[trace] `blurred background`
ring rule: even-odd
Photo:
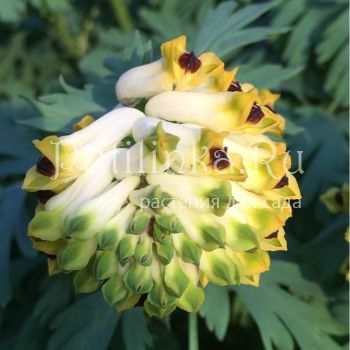
[[[26,226],[35,209],[36,197],[23,192],[20,187],[25,172],[39,157],[30,141],[53,132],[59,134],[72,131],[72,125],[86,114],[99,116],[117,105],[113,87],[119,75],[130,67],[150,62],[160,56],[159,46],[165,40],[184,34],[188,36],[188,46],[198,54],[206,50],[214,51],[231,67],[239,65],[238,79],[283,94],[275,109],[287,118],[286,138],[297,169],[298,151],[302,152],[302,174],[297,174],[303,197],[301,208],[297,209],[287,225],[288,252],[273,255],[272,270],[264,274],[260,287],[208,288],[206,301],[200,311],[198,327],[200,349],[229,349],[328,350],[348,348],[348,242],[345,237],[348,226],[348,184],[349,30],[348,0],[293,0],[263,1],[243,0],[229,1],[199,0],[0,0],[0,287],[0,349],[32,350],[179,349],[188,347],[188,315],[180,310],[165,319],[147,318],[140,307],[118,314],[103,301],[100,294],[74,295],[70,275],[47,276],[46,256],[33,250],[26,234]]]

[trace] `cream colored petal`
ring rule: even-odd
[[[181,92],[175,91],[173,92],[166,92],[158,95],[150,99],[146,105],[145,110],[147,115],[174,122],[189,123],[193,123],[210,128],[217,132],[232,131],[242,127],[248,116],[254,102],[255,94],[237,92],[233,93],[229,92],[213,94],[198,92]]]
[[[136,67],[125,72],[118,80],[116,84],[116,95],[118,100],[125,105],[134,105],[140,98],[149,98],[161,92],[171,90],[173,82],[171,75],[165,70],[165,63],[164,59],[160,59],[152,63]]]

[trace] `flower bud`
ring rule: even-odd
[[[168,306],[164,308],[157,306],[152,303],[147,299],[144,305],[144,308],[146,312],[149,316],[156,316],[162,318],[170,314],[175,310],[177,305],[175,304],[171,304]]]
[[[183,227],[178,219],[175,214],[172,213],[171,210],[167,209],[168,208],[163,208],[159,216],[158,215],[156,219],[158,226],[159,226],[168,231],[172,233],[176,233],[184,231]]]
[[[245,275],[254,275],[259,274],[268,270],[270,266],[270,260],[269,256],[266,252],[259,249],[248,250],[250,251],[240,252],[236,252],[235,255],[240,261],[242,266],[242,270]]]
[[[75,272],[73,280],[74,286],[75,291],[78,293],[87,293],[92,292],[96,290],[100,287],[100,283],[96,277],[93,268],[93,264],[90,262],[86,267],[76,272]]]
[[[155,250],[158,257],[158,258],[162,264],[166,265],[170,263],[170,262],[173,258],[174,254],[174,249],[171,241],[169,236],[169,239],[165,241],[164,239],[163,242],[155,242],[156,249]]]
[[[130,224],[128,229],[128,233],[135,234],[139,234],[145,231],[150,223],[151,217],[149,213],[143,210],[137,210]]]
[[[147,313],[152,316],[162,317],[172,312],[176,307],[176,297],[170,294],[165,287],[162,276],[164,275],[164,268],[161,264],[159,260],[155,257],[153,261],[152,268],[152,272],[153,284],[152,288],[148,294],[144,306]]]
[[[61,238],[63,234],[62,235],[63,230],[63,226],[60,220],[60,212],[56,211],[48,212],[40,210],[36,214],[29,224],[28,229],[28,233],[30,237],[37,238],[42,240],[51,241],[55,241]]]
[[[106,279],[110,277],[117,272],[118,262],[117,257],[115,252],[111,250],[106,250],[101,252],[97,259],[96,266],[96,276],[98,280],[102,280]]]
[[[125,275],[124,278],[124,282],[128,289],[135,293],[142,294],[147,293],[152,289],[153,283],[151,271],[151,267],[142,265],[137,263],[134,263]]]
[[[223,286],[235,284],[238,284],[240,280],[241,270],[241,266],[239,265],[239,261],[234,261],[230,255],[226,253],[226,249],[219,248],[209,252],[203,251],[200,261],[200,268],[205,274],[209,281],[215,284]]]
[[[198,212],[193,209],[187,208],[183,206],[174,204],[171,208],[180,221],[188,237],[201,247],[201,248],[209,251],[220,247],[224,247],[225,243],[225,228],[213,214],[208,213],[204,213]]]
[[[135,249],[135,258],[136,262],[142,265],[148,266],[151,265],[152,261],[153,255],[152,245],[153,241],[150,236],[146,233],[143,233],[140,237]]]
[[[124,236],[124,237],[120,242],[118,248],[118,252],[119,260],[122,265],[125,265],[130,259],[130,258],[134,256],[137,243],[139,239],[137,235],[128,234]]]
[[[98,233],[98,242],[99,248],[104,249],[111,249],[109,250],[115,249],[120,241],[127,232],[127,230],[134,216],[136,208],[133,204],[130,203],[121,209],[119,213],[110,219],[103,229]]]
[[[128,290],[119,275],[115,274],[106,281],[103,285],[101,289],[102,289],[102,294],[107,303],[112,306],[116,305],[121,304],[126,300],[129,294]]]
[[[95,239],[89,239],[91,240],[79,241],[73,241],[69,242],[63,249],[58,252],[57,258],[58,264],[61,270],[68,271],[80,270],[86,266],[91,258],[94,254],[96,250],[97,244]]]
[[[101,194],[83,205],[74,213],[70,214],[64,221],[65,231],[67,236],[78,239],[88,239],[97,234],[104,226],[110,218],[118,212],[128,197],[130,193],[139,183],[139,177],[133,176],[120,181],[122,182],[112,184],[111,187]]]
[[[190,282],[187,287],[182,296],[178,299],[177,300],[177,306],[184,310],[188,312],[194,313],[198,311],[204,300],[205,296],[204,290],[195,285],[191,282]]]
[[[181,297],[190,282],[188,277],[181,268],[180,264],[175,257],[169,264],[165,266],[164,273],[164,284],[168,292],[169,293],[177,298]]]
[[[186,234],[182,233],[172,234],[172,242],[177,253],[181,258],[183,261],[197,265],[199,265],[201,255],[202,251],[200,247],[187,236]]]
[[[158,186],[172,197],[184,201],[189,206],[193,206],[198,210],[210,211],[218,215],[223,215],[227,208],[231,200],[232,195],[230,183],[226,181],[214,179],[210,177],[195,177],[163,173],[158,174],[150,174],[146,176],[147,182],[152,185]],[[178,184],[178,186],[173,186],[174,182]]]

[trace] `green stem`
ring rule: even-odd
[[[337,101],[333,101],[332,104],[331,102],[327,109],[327,111],[329,114],[333,114],[337,108],[338,107],[338,103]]]
[[[133,30],[134,27],[127,7],[124,1],[125,0],[110,0],[111,5],[113,10],[116,21],[124,31],[129,31]]]
[[[63,46],[70,56],[76,59],[78,59],[85,55],[88,50],[90,37],[95,25],[96,19],[100,12],[98,6],[92,6],[82,22],[82,24],[78,35],[72,35],[65,17],[65,14],[63,13],[56,14],[52,16],[52,22],[62,46]]]
[[[199,349],[198,340],[198,335],[197,314],[195,313],[189,313],[189,350],[197,350]]]
[[[79,57],[78,50],[77,52],[76,38],[71,35],[68,25],[65,19],[64,15],[58,14],[60,15],[55,16],[53,22],[55,28],[60,41],[62,45],[69,54],[71,56],[75,58]]]

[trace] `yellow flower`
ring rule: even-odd
[[[148,116],[155,117],[173,122],[188,123],[194,123],[211,129],[217,132],[243,132],[251,134],[259,134],[267,132],[271,132],[280,136],[284,128],[284,119],[280,116],[272,112],[269,108],[256,105],[257,95],[255,91],[244,92],[236,91],[220,92],[215,94],[206,92],[185,92],[173,91],[160,93],[149,100],[146,105],[145,111]]]
[[[162,44],[161,49],[162,58],[152,63],[137,67],[130,70],[123,74],[119,79],[116,85],[116,92],[118,100],[125,105],[134,105],[140,98],[149,98],[156,95],[161,92],[176,90],[180,91],[201,90],[213,92],[226,91],[234,77],[237,69],[227,72],[224,71],[224,63],[212,52],[203,53],[197,58],[193,52],[186,51],[186,36],[182,36]]]
[[[291,160],[285,142],[272,140],[267,133],[282,136],[285,127],[284,118],[274,111],[274,104],[279,95],[234,80],[236,69],[225,73],[223,62],[213,53],[204,53],[198,57],[186,50],[186,38],[182,36],[163,44],[161,48],[162,58],[153,63],[132,69],[121,76],[116,85],[118,99],[125,104],[135,104],[147,114],[132,108],[121,108],[90,124],[90,118],[84,120],[77,128],[89,125],[71,135],[59,138],[52,136],[35,143],[45,157],[26,176],[24,188],[38,192],[41,201],[28,229],[34,247],[49,255],[49,273],[68,272],[74,274],[74,285],[77,292],[91,292],[101,287],[105,301],[120,312],[136,305],[143,305],[147,314],[160,317],[168,315],[178,307],[188,312],[197,312],[205,297],[204,288],[209,282],[220,286],[246,284],[258,286],[261,274],[269,270],[271,262],[269,252],[287,250],[284,226],[292,214],[291,200],[299,200],[301,196],[297,181],[291,171]],[[330,207],[341,211],[345,205],[345,190],[340,194],[334,190],[323,197]],[[62,143],[59,155],[66,167],[57,167],[60,171],[56,179],[49,179],[56,171],[51,141]],[[73,162],[73,147],[79,155],[77,162]],[[136,103],[143,98],[145,103]]]
[[[86,126],[71,135],[58,137],[59,136],[48,136],[41,140],[33,140],[35,146],[42,154],[36,165],[29,169],[24,180],[22,188],[30,192],[51,190],[55,192],[59,192],[66,187],[89,167],[96,158],[104,152],[117,146],[120,141],[130,134],[131,129],[136,121],[144,117],[143,113],[137,110],[129,108],[120,108],[110,112],[93,122],[89,121]]]
[[[349,186],[348,184],[344,184],[341,188],[334,187],[330,188],[327,192],[320,196],[320,200],[324,203],[328,210],[332,213],[344,212],[348,212],[349,210]]]
[[[209,175],[214,177],[242,181],[246,179],[246,175],[242,161],[242,157],[235,149],[225,150],[224,140],[228,133],[217,133],[210,129],[192,125],[178,124],[169,122],[156,118],[147,117],[136,123],[133,129],[133,136],[136,141],[141,142],[149,139],[149,135],[153,134],[158,129],[169,135],[172,135],[177,138],[176,145],[171,145],[171,137],[166,142],[164,138],[156,145],[163,145],[164,161],[168,162],[168,167],[171,163],[171,168],[179,174],[188,174],[192,176],[204,176]],[[152,141],[155,140],[153,136]]]

